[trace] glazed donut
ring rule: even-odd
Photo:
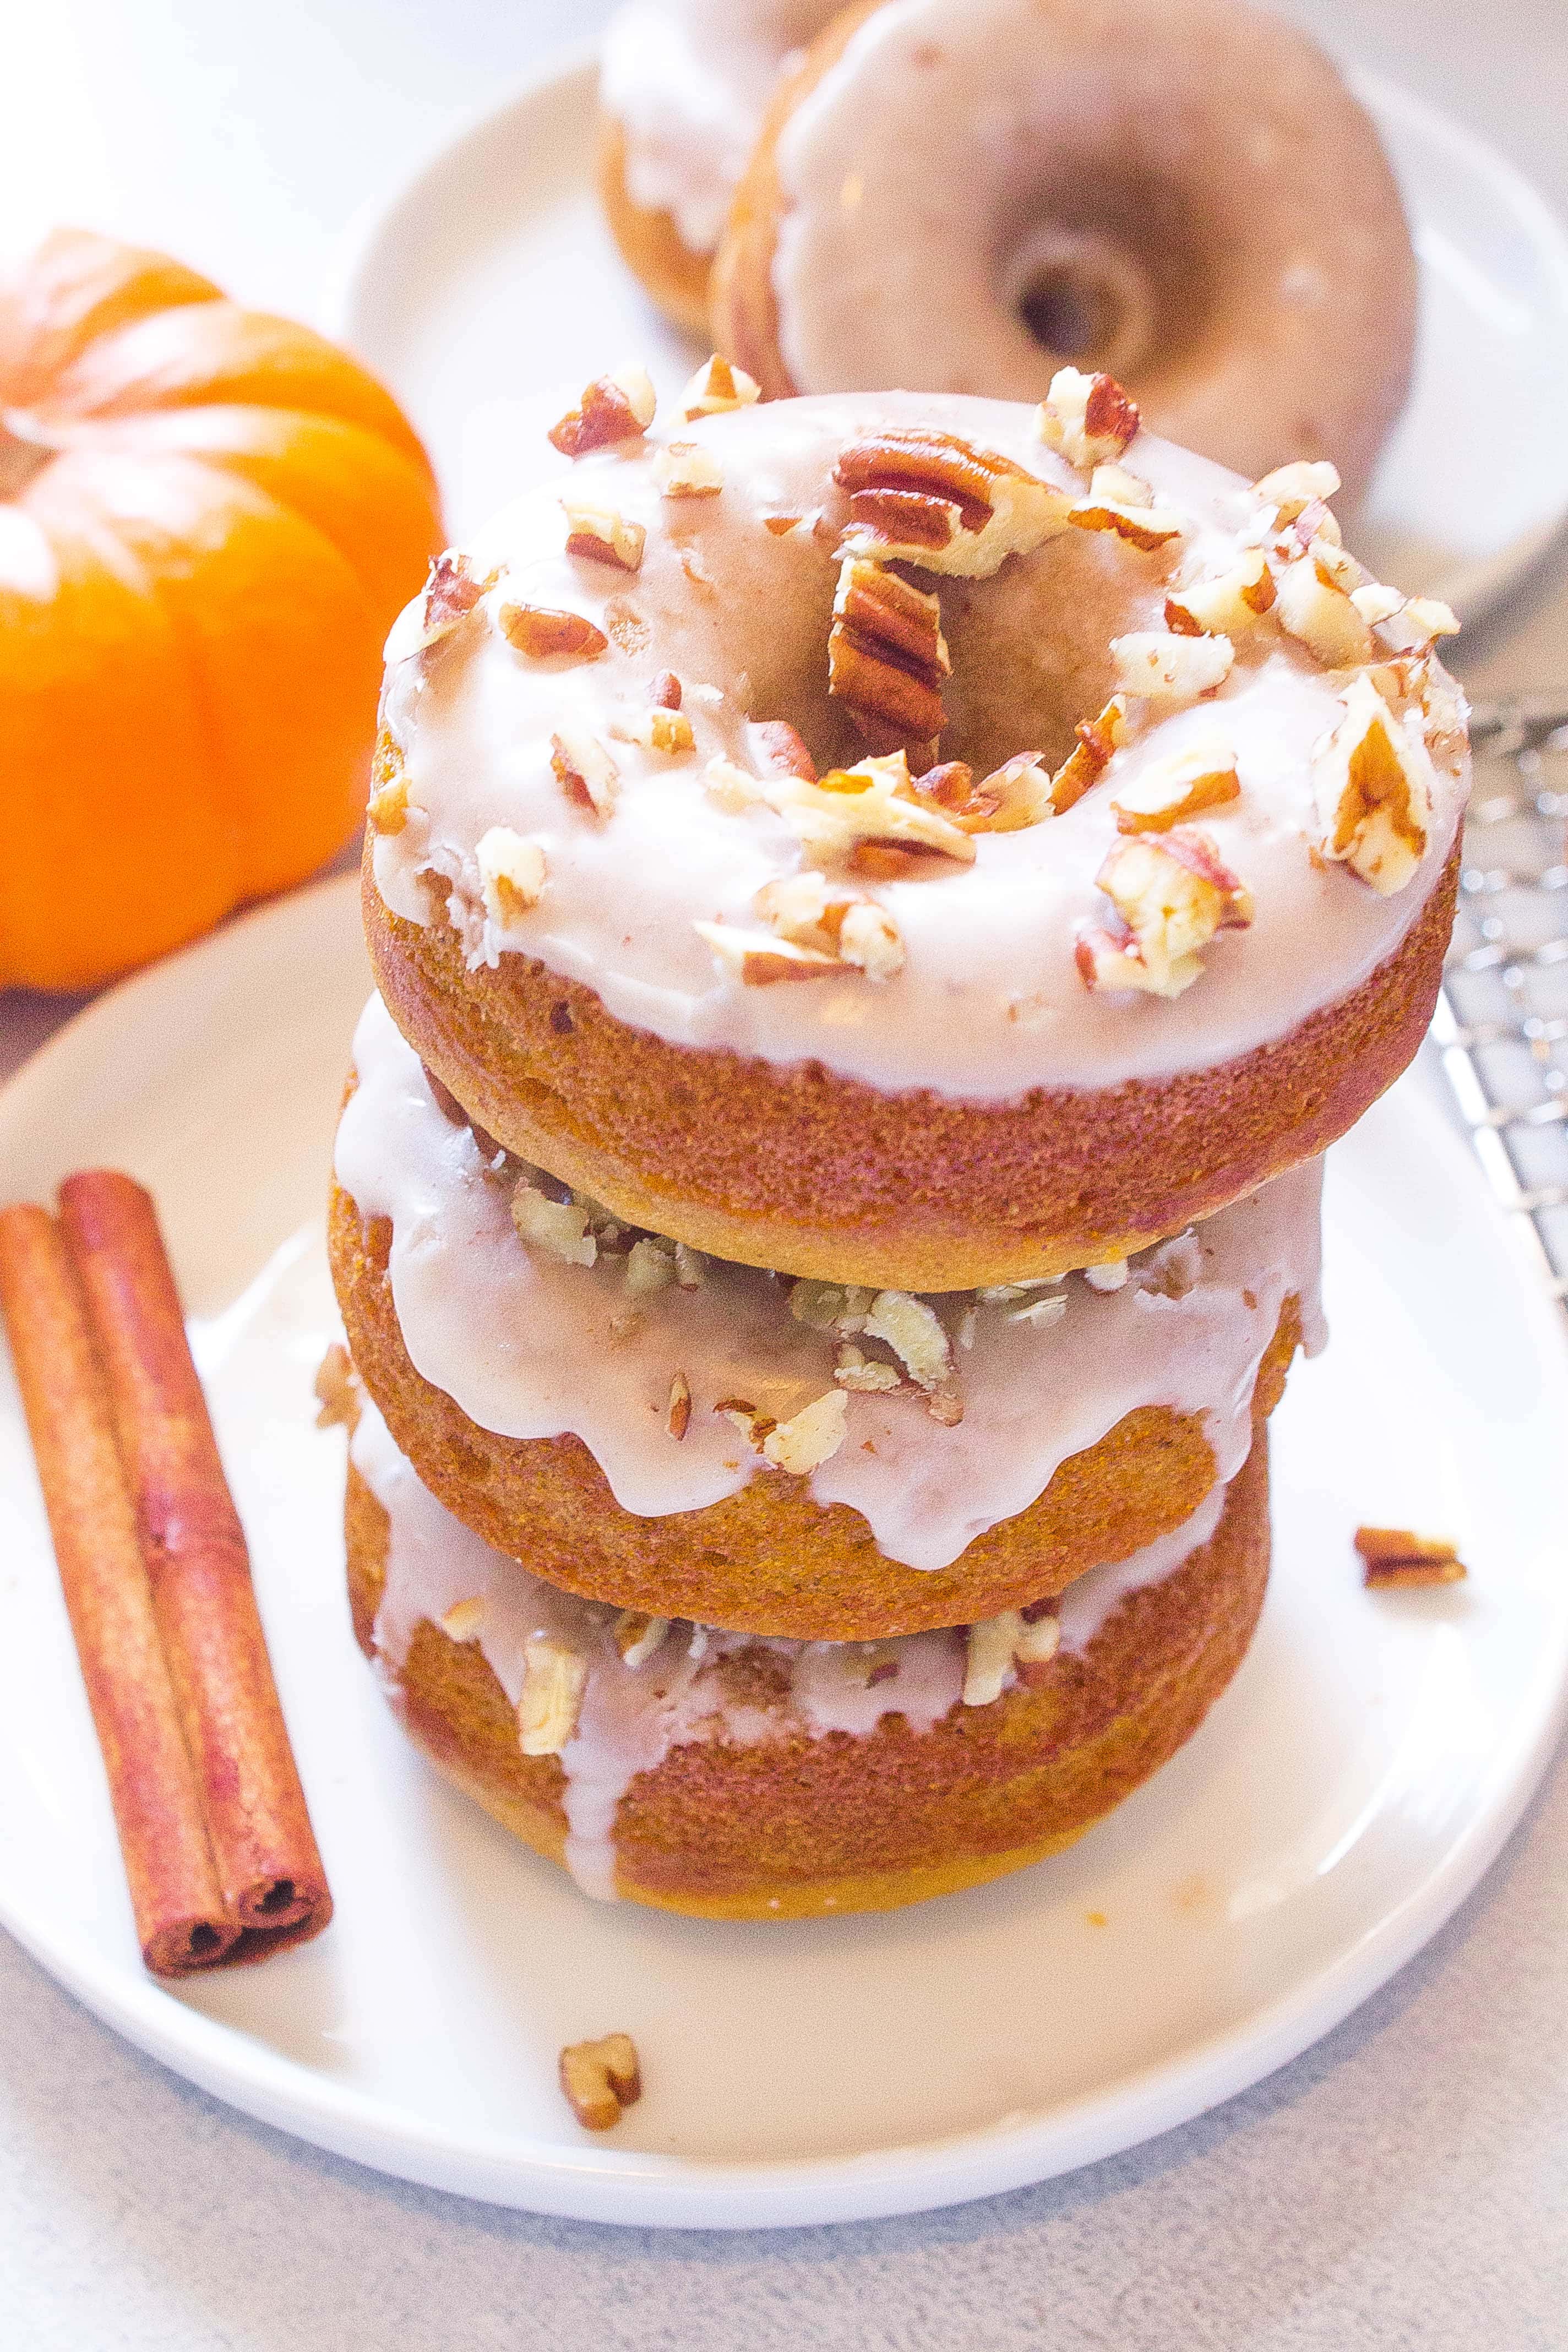
[[[1131,1266],[1113,1290],[1076,1276],[1001,1297],[916,1299],[790,1280],[682,1253],[617,1228],[592,1207],[561,1208],[537,1170],[521,1171],[447,1115],[378,1000],[371,1000],[355,1035],[355,1084],[340,1126],[328,1252],[358,1374],[426,1486],[486,1540],[563,1590],[647,1613],[803,1639],[862,1639],[961,1623],[1052,1595],[1091,1567],[1125,1559],[1186,1521],[1215,1485],[1234,1475],[1279,1394],[1299,1338],[1317,1349],[1320,1166],[1311,1162]],[[831,1452],[790,1475],[763,1450],[768,1434],[826,1395]]]
[[[562,1594],[486,1547],[428,1496],[368,1404],[353,1433],[346,1516],[349,1589],[356,1633],[391,1687],[405,1728],[441,1769],[527,1843],[570,1868],[584,1891],[707,1916],[765,1920],[895,1906],[983,1882],[1068,1845],[1166,1760],[1195,1729],[1245,1654],[1263,1598],[1269,1552],[1266,1440],[1182,1530],[1120,1569],[1099,1570],[1068,1588],[1054,1621],[1014,1616],[977,1627],[868,1644],[801,1644],[627,1620]]]
[[[714,336],[772,396],[887,386],[1038,399],[1064,360],[1125,380],[1155,430],[1252,477],[1301,455],[1331,458],[1358,499],[1406,394],[1414,351],[1417,274],[1398,192],[1373,124],[1322,50],[1269,12],[1226,0],[894,0],[837,18],[776,96],[739,191],[712,283]]]
[[[611,18],[601,49],[597,177],[606,217],[625,258],[656,300],[681,325],[707,337],[709,277],[731,203],[763,122],[766,103],[785,59],[805,48],[837,14],[842,0],[632,0]]]
[[[1337,541],[1331,467],[1293,467],[1255,488],[1152,437],[1110,380],[1063,372],[1044,407],[893,394],[730,407],[647,439],[647,397],[604,380],[557,432],[571,447],[606,413],[623,437],[504,511],[463,555],[449,557],[394,631],[364,871],[367,940],[380,992],[421,1060],[498,1142],[638,1226],[733,1262],[916,1293],[977,1287],[1131,1256],[1326,1148],[1404,1068],[1427,1026],[1450,925],[1468,767],[1461,699],[1430,650],[1453,616],[1372,583]],[[705,372],[686,409],[741,397],[719,367]]]

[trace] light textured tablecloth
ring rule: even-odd
[[[1557,2352],[1568,2346],[1568,1769],[1561,1764],[1502,1858],[1449,1928],[1381,1995],[1311,2053],[1210,2117],[1060,2182],[927,2218],[772,2235],[622,2231],[504,2213],[401,2185],[321,2155],[231,2113],[120,2042],[0,1937],[0,2345],[5,2352],[445,2352],[558,2347],[568,2352],[994,2352],[1076,2347],[1148,2352]],[[0,246],[67,216],[168,245],[253,299],[310,312],[350,217],[553,47],[593,33],[605,8],[522,0],[91,0],[13,1],[0,11]],[[1568,7],[1563,0],[1394,7],[1381,0],[1298,0],[1292,12],[1351,58],[1393,75],[1496,139],[1568,212]],[[1568,573],[1553,561],[1510,620],[1466,649],[1472,687],[1568,691]],[[50,1011],[0,999],[0,1067],[47,1034]]]

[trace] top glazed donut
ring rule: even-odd
[[[1294,456],[1331,457],[1357,499],[1406,391],[1414,342],[1416,271],[1397,191],[1373,127],[1326,56],[1301,33],[1237,0],[895,0],[836,20],[776,98],[740,190],[714,278],[713,329],[721,349],[760,380],[767,395],[899,386],[1037,399],[1063,359],[1127,381],[1154,429],[1253,477]]]
[[[649,438],[647,379],[601,380],[558,433],[568,447],[622,434],[500,514],[394,630],[367,869],[367,929],[382,994],[414,1048],[475,1119],[510,1149],[637,1223],[747,1265],[920,1291],[963,1288],[1119,1257],[1211,1213],[1342,1134],[1411,1055],[1429,1017],[1447,930],[1467,764],[1461,702],[1430,647],[1452,617],[1372,583],[1337,541],[1330,468],[1296,468],[1254,488],[1151,436],[1110,381],[1064,373],[1046,407],[894,394],[743,406],[721,366],[701,372],[668,441]]]

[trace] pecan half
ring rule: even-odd
[[[1008,555],[1034,549],[1067,528],[1072,502],[1062,492],[1003,456],[976,446],[955,435],[920,428],[897,427],[868,435],[842,452],[834,478],[848,494],[849,522],[842,542],[843,551],[883,562],[900,560],[940,573],[979,577],[994,572]]]
[[[936,740],[943,723],[942,686],[951,668],[937,596],[921,592],[878,564],[851,554],[841,565],[828,643],[829,693],[846,704],[872,751],[881,753]]]

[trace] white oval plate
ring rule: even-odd
[[[645,358],[662,394],[682,383],[701,352],[658,313],[619,259],[601,218],[592,183],[595,69],[591,59],[551,71],[456,138],[355,238],[330,306],[330,323],[397,392],[430,446],[446,490],[449,528],[459,540],[505,499],[562,464],[542,436],[588,378],[629,354]],[[1358,78],[1401,182],[1420,266],[1421,320],[1415,382],[1355,532],[1357,548],[1378,575],[1447,599],[1472,623],[1495,606],[1537,559],[1568,512],[1568,440],[1560,429],[1568,373],[1568,236],[1514,167],[1480,140],[1393,84]]]
[[[321,1253],[321,1198],[350,1036],[367,983],[352,877],[264,909],[101,999],[0,1093],[0,1198],[43,1197],[69,1168],[107,1160],[149,1181],[161,1202],[226,1461],[251,1538],[260,1602],[338,1909],[322,1939],[264,1965],[169,1991],[141,1972],[102,1780],[8,1368],[0,1360],[0,1918],[67,1987],[142,2048],[243,2110],[368,2165],[486,2200],[605,2221],[740,2226],[887,2215],[1009,2189],[1131,2145],[1220,2102],[1304,2048],[1389,1978],[1472,1888],[1520,1814],[1555,1739],[1568,1670],[1568,1580],[1560,1486],[1568,1362],[1555,1313],[1525,1278],[1475,1163],[1417,1081],[1406,1081],[1334,1155],[1328,1193],[1331,1350],[1295,1373],[1277,1425],[1277,1570],[1258,1637],[1236,1682],[1184,1753],[1074,1850],[1004,1883],[897,1915],[768,1927],[717,1925],[590,1902],[437,1780],[406,1745],[352,1639],[342,1585],[342,1434],[313,1428],[312,1371],[336,1324]],[[626,2028],[642,2051],[647,2095],[610,2137],[579,2132],[553,2082],[562,2043]],[[1473,1571],[1459,1589],[1372,1597],[1360,1589],[1349,1539],[1358,1518],[1452,1532]]]

